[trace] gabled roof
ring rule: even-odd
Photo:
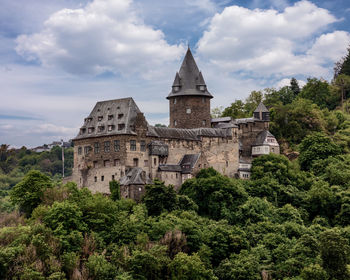
[[[203,77],[201,73],[198,68],[190,49],[189,47],[188,49],[181,66],[179,72],[177,72],[174,81],[172,90],[168,96],[168,99],[172,97],[192,95],[197,96],[205,96],[210,98],[214,97],[207,91],[205,82]],[[199,86],[205,86],[205,90],[199,90]],[[179,87],[179,89],[175,91],[174,87]]]
[[[95,106],[89,115],[85,120],[80,130],[80,132],[75,139],[80,139],[111,135],[122,134],[136,134],[134,131],[134,127],[135,121],[137,114],[141,112],[136,104],[133,99],[130,97],[126,98],[97,102]],[[110,126],[110,130],[108,129]]]
[[[269,112],[269,111],[266,107],[261,101],[257,107],[254,112]]]
[[[127,172],[125,176],[120,179],[120,185],[140,185],[149,184],[153,182],[147,177],[145,178],[144,179],[142,175],[143,169],[139,167],[133,167]]]
[[[200,156],[200,154],[185,154],[179,163],[180,167],[181,165],[182,173],[191,173]],[[189,166],[189,168],[186,168],[186,166]]]
[[[271,145],[271,143],[266,142],[266,139],[269,138],[275,138],[273,134],[272,134],[267,130],[263,130],[265,131],[260,132],[257,136],[255,141],[253,145],[254,146]],[[277,145],[278,145],[277,141],[276,144]]]

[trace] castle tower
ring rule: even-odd
[[[172,86],[172,90],[168,96],[170,111],[170,128],[188,128],[211,127],[210,103],[210,99],[214,97],[209,93],[201,72],[199,70],[189,47],[183,61],[179,72],[177,72]]]

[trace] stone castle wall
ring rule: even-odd
[[[170,128],[186,128],[211,127],[210,102],[210,98],[206,97],[198,96],[182,96],[178,97],[173,97],[169,99],[170,115]]]

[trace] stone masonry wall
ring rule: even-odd
[[[206,97],[198,96],[177,96],[169,99],[170,114],[170,128],[189,128],[209,127],[211,126],[210,103],[210,98]],[[176,120],[176,125],[174,124]]]

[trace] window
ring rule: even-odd
[[[118,130],[123,130],[125,128],[125,124],[118,124]]]
[[[157,163],[157,159],[155,157],[154,159],[154,165],[158,164]]]
[[[99,152],[99,142],[95,142],[94,145],[94,150],[95,154],[98,154]]]
[[[133,161],[133,165],[134,167],[138,167],[138,158],[134,158]]]
[[[86,132],[86,128],[81,128],[80,130],[80,134],[84,134]]]
[[[124,175],[124,173],[121,169],[120,174],[122,178]]]
[[[205,86],[204,85],[200,85],[199,88],[202,92],[203,91],[205,90]]]
[[[187,114],[191,114],[191,109],[189,108],[187,108],[186,111]]]
[[[144,160],[144,167],[148,167],[148,160]]]
[[[105,128],[104,126],[98,126],[98,132],[103,132]]]
[[[115,175],[112,175],[112,181],[115,180]]]
[[[174,126],[177,126],[177,122],[178,121],[174,120]]]
[[[88,123],[90,123],[92,120],[92,118],[85,118],[85,122]]]
[[[81,155],[82,153],[82,147],[78,147],[78,155]]]
[[[124,114],[118,114],[118,119],[119,119],[123,118]]]
[[[226,161],[226,167],[228,167],[228,161]]]
[[[104,176],[101,176],[101,181],[104,181]]]
[[[98,162],[97,161],[93,161],[93,167],[96,168],[98,167]]]
[[[94,127],[89,127],[88,130],[89,135],[90,134],[94,132]]]
[[[114,140],[114,151],[119,151],[120,149],[120,140]]]
[[[114,162],[114,166],[120,166],[120,159],[115,159]]]
[[[109,152],[110,150],[110,141],[105,141],[104,144],[104,152]]]
[[[112,120],[114,116],[112,115],[108,115],[108,120]]]
[[[142,151],[146,151],[146,144],[144,140],[141,140],[140,145],[140,150]]]
[[[94,177],[94,182],[97,182],[97,176]]]
[[[113,125],[108,125],[108,131],[111,131],[115,129],[115,126]]]
[[[177,99],[175,97],[173,100],[173,104],[176,104],[177,103]]]
[[[98,121],[102,121],[103,117],[104,116],[98,116]]]
[[[136,151],[136,140],[130,140],[130,150],[132,151]]]
[[[206,98],[204,97],[202,97],[202,103],[206,103]]]
[[[203,120],[202,123],[203,126],[207,125],[206,124],[206,120]]]
[[[110,161],[109,160],[105,160],[104,163],[104,167],[110,167]]]
[[[85,146],[84,149],[84,154],[87,155],[88,154],[90,150],[90,146]]]

